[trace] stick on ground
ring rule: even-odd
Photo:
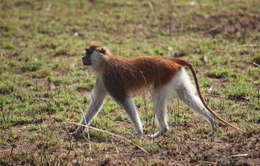
[[[87,125],[83,125],[79,123],[69,122],[67,123],[78,125],[76,126],[81,126],[87,128],[97,131],[111,135],[115,137],[117,137],[124,140],[129,143],[135,146],[141,150],[145,153],[149,154],[148,153],[144,148],[143,148],[127,138],[113,133],[109,131],[104,130],[97,128]]]

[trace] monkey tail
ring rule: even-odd
[[[194,78],[195,84],[196,84],[196,88],[198,92],[200,98],[205,107],[219,120],[225,124],[234,128],[239,131],[243,133],[247,132],[231,124],[223,119],[218,115],[209,107],[207,103],[203,97],[201,93],[200,87],[198,81],[195,70],[191,62],[188,61],[183,59],[177,58],[176,59],[177,63],[181,65],[186,66],[190,69]]]

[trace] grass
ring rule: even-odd
[[[222,0],[215,1],[211,0],[183,1],[171,1],[167,0],[159,1],[134,1],[108,0],[79,1],[69,0],[65,1],[1,0],[0,7],[0,165],[65,165],[82,165],[86,164],[99,165],[151,165],[155,164],[176,165],[182,165],[194,163],[202,163],[225,165],[250,164],[260,160],[257,141],[259,135],[260,85],[259,59],[260,51],[259,33],[260,5],[257,0],[226,1]],[[210,139],[207,135],[210,129],[207,123],[198,119],[182,102],[175,98],[168,106],[170,130],[166,135],[154,140],[147,138],[136,138],[134,129],[129,119],[122,108],[117,105],[110,97],[105,100],[104,108],[90,125],[122,135],[133,141],[148,151],[149,155],[144,154],[133,146],[117,138],[95,131],[74,138],[67,133],[77,127],[66,122],[70,121],[78,122],[82,115],[81,109],[86,109],[91,90],[95,83],[95,77],[84,68],[80,60],[85,48],[91,44],[98,45],[103,45],[109,48],[113,53],[128,57],[147,55],[169,56],[180,57],[191,61],[196,68],[203,93],[209,104],[220,116],[234,124],[248,130],[249,135],[241,135],[219,123],[216,136]],[[144,131],[146,135],[157,131],[154,119],[153,107],[148,93],[142,92],[140,96],[134,98],[144,125]],[[249,153],[249,157],[242,159],[228,158],[233,153]],[[242,151],[235,150],[236,143],[244,147]],[[243,145],[243,138],[251,144]],[[217,148],[212,148],[216,142],[220,142]],[[217,155],[228,156],[222,159]]]

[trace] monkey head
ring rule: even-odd
[[[83,65],[88,66],[97,67],[101,67],[104,62],[105,62],[107,54],[106,48],[105,47],[97,46],[90,46],[90,47],[85,49],[85,55],[83,55],[82,60]]]

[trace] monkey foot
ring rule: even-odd
[[[157,132],[157,133],[149,135],[147,136],[154,139],[155,138],[157,138],[163,134],[161,132]]]
[[[212,131],[207,135],[211,137],[214,136],[215,131]]]
[[[77,133],[76,129],[75,131],[71,132],[69,132],[69,135],[76,135]]]
[[[155,134],[148,135],[148,137],[155,138],[157,138],[162,135],[168,131],[168,127],[161,129],[160,131],[155,133]]]
[[[83,132],[84,128],[83,130],[81,127],[78,127],[75,131],[69,132],[69,135],[76,135]]]

